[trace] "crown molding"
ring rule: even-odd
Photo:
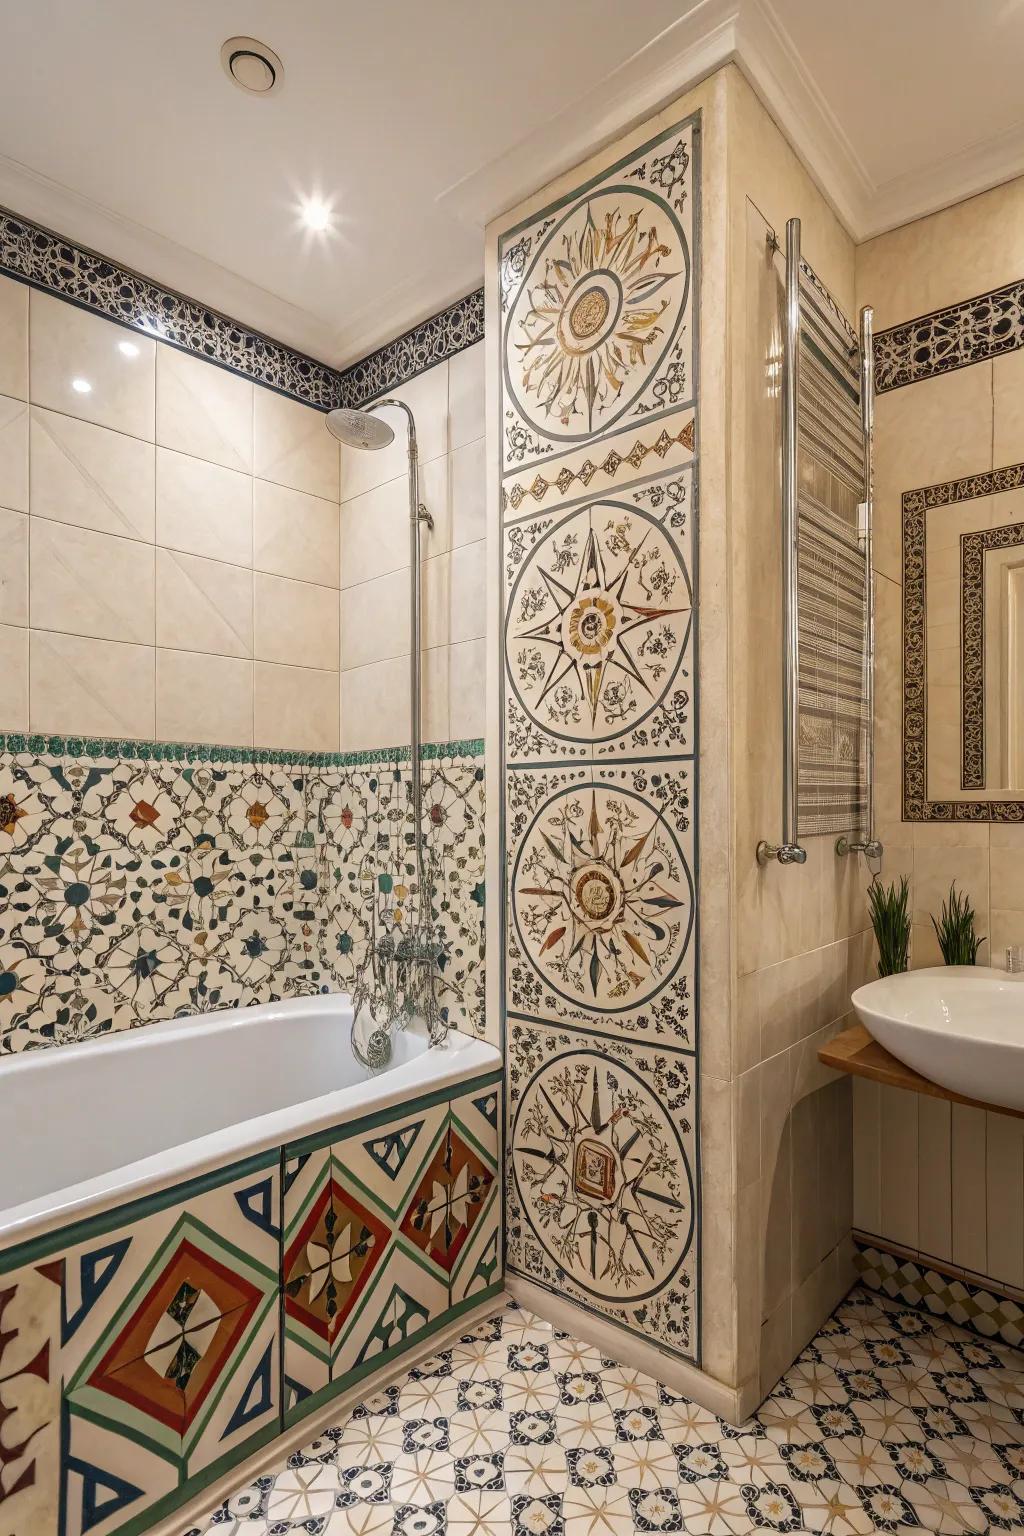
[[[737,56],[737,31],[743,0],[703,0],[597,84],[559,111],[509,149],[446,189],[436,200],[439,207],[477,231],[630,129],[645,122],[685,91]]]
[[[167,287],[186,294],[252,328],[322,360],[324,328],[315,316],[162,234],[132,220],[9,157],[0,155],[0,205],[76,244],[86,247]]]
[[[438,205],[478,230],[528,196],[648,118],[728,62],[736,63],[788,140],[853,240],[857,243],[1010,180],[1024,171],[1024,125],[890,181],[874,183],[769,0],[703,0],[596,86],[532,132],[504,154],[482,166],[440,194]]]
[[[866,239],[989,190],[1024,174],[1024,126],[1023,122],[1014,125],[1004,134],[968,147],[956,155],[947,157],[921,169],[884,182],[876,188],[859,239]]]

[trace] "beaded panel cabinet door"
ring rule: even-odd
[[[699,1259],[696,767],[699,169],[700,114],[675,125],[499,237],[500,311],[499,464],[501,526],[504,978],[509,1115],[507,1268],[699,1364]]]

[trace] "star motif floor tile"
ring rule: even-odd
[[[518,1536],[745,1536],[752,1532],[802,1532],[833,1536],[959,1536],[1024,1531],[1024,1353],[858,1288],[840,1306],[752,1419],[738,1428],[511,1304],[398,1382],[367,1399],[282,1464],[232,1496],[182,1536]]]

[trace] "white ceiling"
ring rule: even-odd
[[[482,223],[729,58],[737,59],[789,135],[856,238],[864,237],[1024,171],[1024,103],[1018,81],[1024,46],[1024,0],[789,0],[389,0],[389,4],[326,0],[0,0],[0,202],[335,365],[345,365],[482,281]],[[220,68],[219,45],[232,34],[254,34],[284,60],[284,87],[263,102],[232,87]],[[310,192],[334,201],[334,229],[323,238],[301,230],[295,204]]]

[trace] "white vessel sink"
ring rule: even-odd
[[[928,968],[878,979],[854,991],[851,1001],[859,1017],[874,1038],[894,1056],[926,1078],[958,1094],[996,1106],[1024,1111],[1024,978],[989,968],[964,966]]]

